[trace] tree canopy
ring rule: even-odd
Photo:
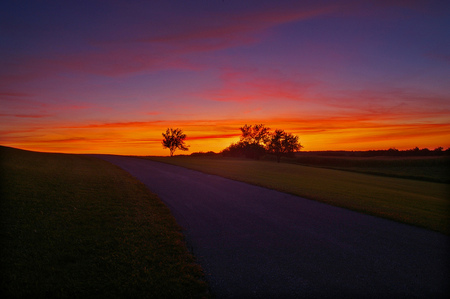
[[[266,148],[268,153],[273,154],[277,157],[277,162],[280,162],[281,156],[288,156],[298,151],[303,147],[298,140],[298,136],[294,135],[290,133],[287,133],[283,130],[276,129],[271,135],[271,139],[267,142]]]
[[[183,151],[187,151],[189,146],[185,145],[184,139],[185,141],[186,137],[186,133],[185,135],[182,130],[177,128],[176,129],[168,128],[165,133],[161,133],[164,138],[162,141],[163,148],[168,148],[170,152],[170,156],[172,157],[177,149],[179,149]]]
[[[249,125],[245,124],[244,126],[240,128],[242,134],[239,141],[245,144],[262,145],[263,145],[269,141],[269,132],[270,128],[266,127],[262,124],[253,125]]]
[[[288,156],[300,150],[303,146],[299,143],[298,136],[286,132],[278,129],[271,133],[269,128],[262,124],[252,125],[247,125],[247,124],[240,128],[242,134],[240,137],[240,141],[232,144],[221,152],[226,156],[244,156],[253,159],[258,159],[266,153],[273,154],[277,157],[277,161],[279,162],[282,156]]]

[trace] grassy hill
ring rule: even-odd
[[[145,186],[120,169],[104,161],[86,156],[29,152],[0,146],[1,200],[0,204],[1,222],[1,252],[0,257],[2,298],[17,297],[37,297],[80,298],[84,296],[92,297],[127,298],[197,298],[208,297],[208,289],[201,269],[187,249],[179,227],[169,211],[157,197],[149,192]]]

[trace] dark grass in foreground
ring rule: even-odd
[[[173,164],[232,179],[266,187],[353,210],[410,224],[441,232],[450,235],[450,209],[449,184],[391,177],[372,175],[339,170],[265,161],[257,161],[217,157],[213,158],[203,157],[180,156],[176,157],[146,157],[153,160]]]
[[[187,249],[179,227],[168,210],[157,197],[149,192],[145,186],[120,169],[106,162],[88,156],[38,153],[0,147],[1,161],[1,258],[1,297],[80,297],[173,298],[198,298],[207,297],[207,286],[201,269]]]

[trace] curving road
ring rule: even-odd
[[[148,186],[171,210],[178,223],[183,227],[187,241],[198,261],[204,269],[213,294],[218,298],[321,298],[325,297],[372,298],[400,297],[417,298],[439,298],[449,293],[449,238],[443,234],[386,220],[263,188],[175,166],[132,157],[96,155],[124,169]]]

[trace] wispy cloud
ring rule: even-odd
[[[308,78],[299,74],[284,74],[277,70],[273,70],[264,72],[260,72],[256,70],[244,69],[228,70],[223,71],[220,77],[222,86],[215,89],[204,91],[200,96],[206,99],[218,101],[233,102],[261,101],[274,100],[290,100],[299,101],[306,100],[305,95],[308,91],[320,84],[318,80]]]
[[[154,42],[174,44],[182,43],[184,45],[187,43],[197,42],[201,43],[207,50],[214,49],[235,45],[235,41],[246,43],[255,39],[247,37],[249,34],[262,31],[274,26],[291,22],[305,20],[331,13],[336,9],[336,5],[325,5],[327,6],[315,7],[295,6],[290,9],[283,7],[273,7],[269,9],[249,12],[213,14],[200,19],[187,19],[183,22],[176,24],[172,24],[171,32],[166,34],[162,33],[151,34],[151,37],[137,39],[136,41],[154,43]]]
[[[21,64],[10,64],[8,79],[14,80],[13,73],[17,80],[23,81],[26,77],[30,79],[54,75],[61,72],[79,72],[111,76],[118,76],[140,72],[149,72],[170,69],[195,69],[196,67],[186,55],[202,53],[220,50],[256,42],[262,36],[256,37],[260,32],[281,24],[313,18],[330,13],[335,6],[323,7],[294,7],[290,10],[286,9],[276,9],[247,12],[225,13],[209,15],[184,17],[184,22],[179,21],[156,27],[147,20],[143,20],[142,25],[138,27],[126,37],[119,35],[114,38],[112,34],[106,34],[112,38],[108,41],[92,39],[77,52],[56,53],[50,53],[37,56],[24,56],[20,57]],[[166,26],[170,26],[170,31],[166,31]]]
[[[114,122],[110,123],[108,122],[104,123],[82,124],[63,125],[62,128],[73,129],[83,129],[94,128],[124,128],[147,127],[163,123],[163,121],[131,121],[129,122]]]
[[[0,117],[8,117],[25,118],[42,118],[49,117],[52,115],[46,114],[0,114]]]
[[[391,147],[402,148],[412,148],[416,146],[425,147],[432,147],[437,145],[446,146],[444,138],[450,134],[450,125],[446,124],[425,124],[415,123],[417,124],[399,125],[386,125],[382,127],[366,128],[362,132],[355,132],[343,136],[338,140],[342,147],[351,146],[357,144],[361,147],[365,148],[369,148],[376,144],[380,147],[380,145],[385,144],[385,148]]]
[[[18,97],[20,98],[31,97],[34,95],[32,94],[23,92],[11,91],[0,91],[0,99],[14,98],[12,99],[14,99]]]

